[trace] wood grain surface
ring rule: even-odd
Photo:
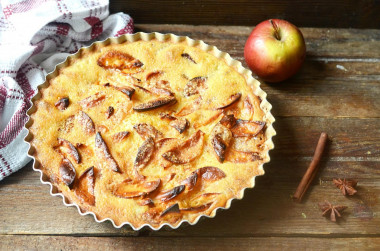
[[[75,208],[63,206],[61,198],[49,196],[48,186],[40,184],[38,173],[32,170],[30,163],[20,171],[0,182],[0,250],[46,250],[75,250],[80,248],[105,250],[110,249],[143,250],[151,249],[166,250],[225,250],[246,250],[251,249],[274,250],[297,250],[301,249],[324,250],[340,249],[349,250],[371,250],[380,249],[380,59],[380,30],[330,29],[302,28],[307,44],[307,59],[300,72],[290,80],[279,84],[261,84],[273,106],[272,114],[276,117],[275,127],[277,134],[274,139],[275,149],[270,153],[272,161],[265,166],[266,174],[257,178],[256,187],[247,191],[243,200],[233,202],[229,210],[219,211],[214,219],[204,219],[194,226],[185,225],[176,230],[164,229],[157,231],[146,229],[136,232],[127,227],[116,229],[108,222],[97,224],[91,216],[80,216]],[[243,47],[251,27],[165,25],[137,24],[137,30],[149,32],[169,32],[203,40],[229,53],[235,58],[243,62]],[[326,131],[329,136],[329,142],[321,163],[320,170],[305,197],[303,203],[294,203],[291,198],[313,155],[314,149],[321,131]],[[317,204],[325,200],[348,206],[340,221],[333,223],[322,217]],[[332,182],[332,178],[353,178],[358,180],[358,194],[352,197],[345,198]]]
[[[179,1],[167,0],[144,0],[134,1],[110,0],[110,11],[113,13],[121,11],[128,13],[134,18],[137,23],[161,23],[201,25],[255,25],[264,20],[271,18],[278,18],[288,20],[299,26],[313,27],[372,28],[380,28],[380,3],[375,0],[337,0],[333,1],[325,0],[314,1],[310,0],[295,0],[291,1],[275,0],[270,1],[256,0],[183,0]]]

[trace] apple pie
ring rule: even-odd
[[[79,51],[75,57],[68,57],[65,66],[58,69],[54,77],[48,78],[45,87],[40,89],[38,98],[34,99],[34,110],[31,114],[31,123],[28,129],[33,136],[29,141],[34,150],[32,154],[47,180],[72,203],[78,205],[81,211],[93,213],[98,220],[111,219],[117,227],[127,223],[136,229],[148,224],[155,229],[166,223],[174,227],[185,221],[193,223],[202,215],[213,216],[217,208],[228,207],[232,198],[241,198],[245,188],[254,186],[254,177],[264,174],[262,164],[269,161],[268,151],[272,146],[267,143],[272,136],[266,132],[272,123],[270,112],[262,108],[262,97],[255,95],[260,87],[248,83],[247,76],[237,71],[237,66],[230,66],[226,60],[202,49],[200,45],[190,46],[187,41],[161,41],[155,38],[147,41],[140,40],[106,44],[100,43]]]

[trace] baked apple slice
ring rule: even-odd
[[[145,196],[155,191],[159,186],[162,180],[158,179],[154,179],[136,180],[127,179],[120,184],[114,189],[113,194],[119,197],[128,199],[133,198]]]
[[[231,129],[232,132],[234,137],[253,137],[257,135],[262,131],[265,126],[265,122],[261,121],[251,121],[238,119],[236,122],[235,126]]]
[[[59,99],[55,104],[56,107],[60,110],[65,110],[69,105],[69,99],[68,97],[64,97],[64,98]]]
[[[241,98],[242,94],[241,93],[238,93],[231,95],[224,103],[217,105],[215,109],[223,109],[228,107],[232,105],[237,102]]]
[[[194,95],[199,94],[205,89],[207,89],[207,87],[205,83],[207,79],[208,78],[200,76],[198,77],[192,78],[186,85],[184,89],[184,96],[187,97]]]
[[[258,153],[256,152],[250,152],[238,151],[232,148],[230,148],[227,153],[226,156],[226,161],[229,161],[235,163],[242,163],[251,162],[262,159]]]
[[[90,135],[94,134],[95,132],[95,127],[94,123],[87,113],[83,112],[84,111],[79,111],[78,116],[77,114],[77,119],[79,123],[83,128],[86,133]]]
[[[62,138],[58,138],[58,143],[59,145],[53,148],[56,150],[63,155],[63,156],[67,158],[69,157],[73,160],[78,164],[82,161],[81,160],[79,153],[74,145],[70,142],[69,141]]]
[[[182,53],[181,56],[182,57],[187,59],[193,63],[196,64],[198,63],[187,53]]]
[[[166,191],[164,191],[157,196],[156,198],[162,201],[163,202],[169,201],[173,199],[183,192],[185,188],[185,185],[180,185]]]
[[[140,206],[147,206],[151,207],[154,206],[154,201],[152,199],[148,198],[143,198],[137,202]]]
[[[160,215],[160,217],[162,217],[168,214],[173,213],[180,213],[180,211],[178,203],[175,203],[175,204],[168,206]]]
[[[154,71],[152,72],[151,72],[146,75],[146,81],[150,81],[154,79],[156,79],[165,72],[161,71]]]
[[[190,124],[188,120],[185,118],[178,118],[180,119],[176,119],[170,122],[169,125],[175,129],[181,134],[188,128]]]
[[[162,97],[148,101],[149,102],[139,104],[134,106],[133,109],[136,111],[140,112],[147,111],[159,108],[164,106],[171,105],[175,104],[177,101],[175,97],[173,96],[165,96],[167,97]]]
[[[158,130],[153,126],[149,124],[145,123],[134,124],[133,128],[141,137],[141,138],[145,140],[151,137],[156,140],[163,138],[163,133]]]
[[[156,163],[165,169],[166,169],[173,165],[173,163],[169,161],[162,157],[162,154],[172,149],[177,146],[178,146],[179,142],[179,140],[175,138],[164,138],[159,140],[157,140],[155,145],[156,149],[156,153],[154,155],[152,161],[152,163]]]
[[[99,131],[96,133],[95,142],[95,151],[96,155],[100,162],[103,166],[107,166],[109,169],[115,172],[120,172],[119,166],[115,160],[112,156],[105,141],[103,139]]]
[[[106,114],[106,118],[109,119],[114,113],[114,107],[110,106],[107,108]]]
[[[129,99],[130,100],[131,100],[134,93],[135,93],[135,89],[131,87],[128,86],[120,87],[115,86],[108,83],[104,84],[105,87],[112,87],[112,88],[121,92],[126,95]]]
[[[189,102],[189,104],[181,108],[182,109],[175,114],[175,115],[179,117],[187,116],[188,115],[196,111],[201,107],[201,103],[202,99],[201,97],[196,98],[193,102]]]
[[[219,162],[223,163],[227,150],[227,149],[230,145],[232,139],[232,135],[231,130],[219,123],[214,127],[214,128],[211,134],[211,144],[213,147],[215,153]]]
[[[199,130],[195,133],[188,139],[172,149],[162,154],[162,157],[167,160],[174,164],[183,164],[191,162],[193,160],[199,156],[202,152],[203,147],[204,143],[204,133]]]
[[[240,117],[238,118],[244,118],[250,120],[252,120],[254,116],[255,110],[254,112],[254,107],[252,103],[250,98],[248,96],[244,99],[243,104],[243,109],[241,111]]]
[[[155,147],[155,145],[153,137],[148,137],[140,147],[139,147],[136,158],[135,157],[134,166],[135,170],[138,170],[143,168],[147,165],[151,158],[153,154]]]
[[[152,84],[149,85],[151,86],[145,86],[145,87],[140,84],[134,84],[134,86],[147,93],[150,94],[157,96],[174,96],[174,93],[166,87],[158,87],[154,84],[158,84],[156,83]]]
[[[206,210],[214,203],[212,202],[209,203],[197,206],[186,208],[182,208],[179,210],[183,213],[192,213],[201,212]]]
[[[80,101],[78,101],[78,104],[84,109],[90,108],[98,105],[103,102],[106,96],[105,93],[101,92],[98,92]]]
[[[112,138],[114,142],[118,142],[118,143],[124,140],[130,133],[127,131],[124,131],[116,133],[112,136]]]
[[[143,63],[126,53],[124,53],[117,51],[110,51],[98,58],[98,65],[106,69],[113,69],[121,71],[121,72],[129,75],[130,74],[134,74],[142,71],[142,69]]]
[[[84,202],[92,206],[95,205],[95,199],[94,190],[95,184],[94,167],[92,166],[83,172],[78,179],[78,182],[76,183],[75,190],[76,195]]]
[[[76,175],[76,171],[74,167],[71,162],[67,159],[63,159],[61,162],[59,169],[60,177],[63,182],[71,189],[75,179]]]
[[[195,171],[191,173],[191,175],[181,182],[181,185],[185,185],[186,186],[188,191],[194,190],[193,189],[197,183],[198,179],[198,173],[199,172]]]
[[[234,115],[232,114],[227,115],[223,116],[223,117],[220,121],[219,123],[229,129],[230,129],[235,126],[237,121]]]
[[[210,166],[206,166],[196,170],[203,181],[216,181],[226,177],[226,174],[220,169],[216,167]]]

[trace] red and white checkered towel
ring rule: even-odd
[[[30,106],[30,100],[36,92],[36,87],[43,82],[46,74],[53,70],[56,64],[62,62],[68,54],[76,52],[80,47],[91,44],[94,40],[103,40],[110,36],[119,36],[123,34],[133,32],[133,21],[130,16],[123,13],[114,14],[109,16],[109,0],[2,0],[0,6],[0,180],[18,170],[31,160],[27,156],[28,146],[23,140],[27,133],[23,127],[27,120],[26,112]]]

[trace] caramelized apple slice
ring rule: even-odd
[[[187,53],[183,53],[182,52],[181,57],[185,58],[189,60],[195,64],[197,64],[195,60]]]
[[[194,213],[204,211],[208,209],[213,203],[214,202],[211,202],[209,203],[197,206],[186,208],[181,208],[180,210],[181,212],[185,212]]]
[[[67,158],[68,157],[69,157],[74,160],[77,164],[79,164],[81,160],[79,153],[73,144],[67,140],[60,138],[58,138],[58,143],[60,144],[56,147],[53,147],[57,150]]]
[[[111,106],[110,105],[107,109],[106,114],[106,118],[109,119],[114,113],[114,108]]]
[[[140,123],[133,126],[134,130],[141,136],[141,138],[145,140],[151,137],[156,140],[157,140],[163,137],[163,133],[162,133],[154,127],[152,125],[145,123]]]
[[[163,202],[169,201],[173,199],[183,192],[185,188],[185,185],[181,185],[174,187],[175,188],[163,192],[157,196],[157,199],[161,200]]]
[[[105,87],[111,87],[121,92],[127,96],[128,96],[129,100],[131,100],[134,93],[135,93],[135,89],[131,87],[128,86],[120,87],[115,86],[108,83],[104,84]]]
[[[61,175],[61,179],[71,190],[74,180],[75,180],[76,172],[74,167],[71,162],[67,159],[63,159],[61,162],[59,169],[60,177]]]
[[[112,137],[113,141],[116,142],[120,142],[126,138],[130,133],[127,131],[123,131],[121,132],[115,133]]]
[[[154,151],[154,142],[153,137],[148,137],[140,147],[139,147],[137,155],[134,162],[134,166],[135,170],[141,169],[147,165],[151,158]]]
[[[198,98],[194,100],[194,101],[183,107],[180,111],[176,113],[176,116],[182,117],[190,114],[194,112],[200,108],[202,99],[203,98],[199,97]]]
[[[249,137],[253,137],[260,133],[264,127],[265,126],[265,122],[259,121],[254,121],[240,120],[240,119],[236,121],[236,124],[231,130],[235,138],[236,137],[244,137],[248,136]]]
[[[238,93],[231,95],[227,100],[226,102],[215,107],[217,108],[214,109],[222,109],[226,108],[230,106],[236,102],[241,98],[242,94],[241,93]]]
[[[176,173],[171,173],[167,175],[166,176],[163,181],[163,184],[165,184],[169,182],[175,177]]]
[[[249,97],[247,96],[244,100],[243,105],[243,109],[241,111],[240,118],[245,118],[249,120],[252,120],[254,116],[254,107]]]
[[[94,191],[95,181],[94,172],[94,168],[93,166],[84,171],[78,179],[78,181],[75,187],[75,192],[78,197],[84,202],[90,205],[95,205],[95,198]]]
[[[226,177],[226,174],[220,169],[216,167],[208,166],[198,169],[197,171],[202,180],[207,181],[216,181]]]
[[[110,51],[98,58],[98,65],[106,69],[115,69],[119,70],[123,73],[128,74],[134,74],[139,72],[143,70],[141,68],[143,65],[143,63],[128,54],[116,51]]]
[[[145,65],[140,61],[136,59],[130,63],[129,66],[121,70],[121,72],[127,75],[132,75],[143,71],[143,70],[142,66]]]
[[[189,127],[189,121],[185,118],[178,118],[180,119],[176,119],[170,122],[169,125],[174,128],[181,134]]]
[[[95,126],[92,120],[85,112],[81,111],[79,111],[77,118],[79,123],[83,126],[84,129],[87,134],[92,135],[94,132],[95,134]]]
[[[219,123],[214,127],[214,128],[211,134],[211,143],[213,147],[215,153],[219,162],[223,163],[225,159],[226,152],[228,147],[230,144],[232,139],[232,135],[231,130]]]
[[[215,135],[212,139],[212,144],[214,151],[216,154],[217,158],[219,162],[223,163],[225,159],[226,149],[227,151],[227,145],[220,136],[221,135]]]
[[[161,81],[150,85],[150,86],[143,87],[141,84],[134,84],[134,86],[138,88],[147,93],[152,94],[158,96],[174,96],[174,93],[165,86],[166,87],[162,86],[158,87],[159,84],[157,84],[163,82]]]
[[[68,97],[64,97],[64,98],[59,99],[55,104],[56,107],[60,110],[65,110],[69,105],[69,99]]]
[[[234,115],[232,114],[228,115],[226,115],[221,119],[219,123],[229,129],[230,129],[235,126],[237,121]]]
[[[140,206],[154,206],[154,203],[152,199],[148,198],[145,198],[141,199],[141,200],[137,202]]]
[[[149,102],[139,104],[133,107],[134,110],[139,112],[151,110],[162,107],[163,106],[175,104],[177,101],[175,97],[171,96],[166,96],[168,97],[162,97],[148,101]]]
[[[147,180],[135,180],[127,179],[116,187],[116,189],[114,189],[113,194],[119,197],[128,199],[143,196],[145,196],[151,193],[156,190],[159,186],[161,181],[160,179],[154,180],[155,179]]]
[[[208,88],[207,87],[205,83],[207,79],[206,77],[203,77],[199,76],[201,77],[196,77],[190,80],[186,85],[184,89],[184,96],[187,97],[198,94],[203,90]]]
[[[176,203],[166,208],[160,215],[160,217],[162,217],[168,214],[173,213],[180,213],[180,211],[178,203]]]
[[[157,141],[156,142],[156,152],[152,160],[152,163],[156,163],[165,169],[166,169],[173,165],[171,162],[162,157],[162,154],[179,145],[179,140],[175,138],[164,138]]]
[[[102,164],[102,161],[104,165],[109,167],[112,171],[116,172],[120,172],[119,166],[110,153],[110,152],[107,145],[106,144],[101,135],[100,132],[98,132],[96,133],[95,142],[95,152],[97,157]]]
[[[168,151],[163,154],[162,155],[163,158],[173,163],[174,164],[182,164],[189,163],[200,155],[202,151],[204,143],[204,134],[202,131],[198,130],[197,132],[192,135],[189,139],[183,142],[176,147]]]
[[[102,102],[103,102],[106,96],[105,93],[102,92],[98,92],[78,102],[79,105],[84,109],[93,107],[98,105]]]
[[[173,116],[168,113],[161,113],[159,114],[160,118],[160,119],[165,120],[172,121],[177,119],[177,118]]]
[[[226,156],[226,160],[235,163],[242,163],[251,162],[262,159],[258,153],[254,152],[248,152],[238,151],[234,149],[230,148],[227,153]]]
[[[146,81],[151,81],[149,80],[154,79],[156,78],[160,75],[164,73],[163,71],[153,71],[155,72],[151,72],[146,75]]]
[[[194,190],[193,189],[197,183],[198,177],[198,173],[199,172],[195,171],[191,173],[191,175],[181,182],[181,185],[185,185],[187,187],[188,191]]]

